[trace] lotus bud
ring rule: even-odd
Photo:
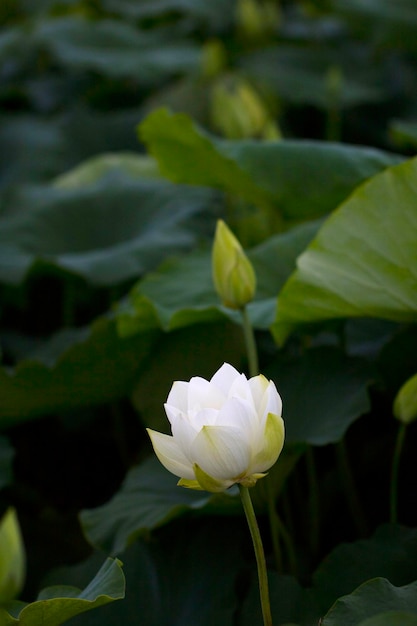
[[[8,602],[14,599],[19,593],[23,586],[25,577],[26,563],[25,552],[19,524],[15,509],[10,507],[5,514],[0,522],[0,603]]]
[[[398,420],[404,424],[408,424],[417,418],[417,374],[415,374],[404,383],[395,397],[393,409],[394,415]]]
[[[252,264],[244,252],[242,247],[237,239],[223,221],[219,220],[217,224],[212,253],[212,263],[213,279],[216,290],[224,306],[233,309],[240,309],[253,300],[256,288],[256,277]]]

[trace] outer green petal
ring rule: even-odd
[[[195,479],[194,472],[192,468],[192,465],[175,441],[173,437],[168,435],[157,432],[148,428],[147,431],[149,435],[156,454],[159,460],[166,469],[178,477],[193,480]]]
[[[214,493],[222,492],[224,491],[233,484],[233,481],[227,480],[222,480],[216,479],[211,476],[205,472],[196,464],[194,464],[194,471],[198,482],[202,490]]]
[[[273,413],[268,413],[266,421],[263,440],[264,444],[261,450],[256,455],[252,462],[251,469],[251,474],[266,471],[276,462],[282,450],[285,436],[285,430],[283,418]]]
[[[182,478],[178,481],[177,486],[181,486],[185,488],[202,491],[204,489],[203,488],[197,480],[190,480]]]

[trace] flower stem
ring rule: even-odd
[[[240,494],[243,506],[250,531],[252,539],[257,563],[259,587],[263,619],[264,626],[272,626],[272,618],[270,604],[267,573],[266,564],[262,541],[250,495],[249,488],[239,485]]]
[[[345,445],[343,440],[342,440],[336,444],[336,451],[338,463],[342,481],[347,499],[347,503],[355,526],[358,533],[362,537],[367,535],[367,525],[358,496],[354,479],[352,473],[348,456]]]
[[[312,447],[309,447],[306,452],[306,461],[308,478],[309,492],[310,525],[310,546],[313,556],[317,556],[319,548],[320,518],[320,512],[319,493],[317,472],[314,455]]]
[[[248,363],[249,375],[252,377],[259,375],[259,363],[257,347],[253,327],[249,317],[247,308],[246,306],[241,309],[242,314],[243,328]],[[281,572],[282,566],[282,557],[279,539],[279,527],[277,523],[276,518],[274,495],[270,476],[266,476],[265,480],[267,491],[268,512],[273,548],[277,570]]]
[[[280,541],[280,532],[279,519],[275,507],[275,501],[272,482],[268,475],[265,479],[264,484],[266,487],[268,512],[271,536],[276,568],[278,572],[282,572],[283,568],[283,563],[281,546]]]
[[[401,424],[398,431],[397,436],[392,465],[391,476],[390,501],[390,523],[397,523],[398,517],[398,482],[399,464],[406,431],[406,424],[402,423]]]
[[[244,337],[248,361],[249,376],[252,377],[259,375],[259,368],[258,355],[254,332],[248,313],[246,306],[241,309],[242,313]]]

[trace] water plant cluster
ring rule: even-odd
[[[417,497],[415,488],[417,432],[417,100],[417,5],[411,0],[3,0],[0,9],[0,625],[247,626],[262,625],[256,562],[239,493],[241,480],[250,493],[263,539],[273,626],[415,626],[417,622]],[[261,430],[276,437],[276,451],[242,434],[248,456],[224,461],[238,475],[224,476],[221,455],[201,470],[187,457],[185,481],[207,489],[184,489],[156,458],[147,431],[171,435],[164,407],[174,381],[211,380],[225,363],[259,381],[251,384],[255,404],[275,387],[282,401],[285,446],[277,399],[261,401],[274,408]],[[217,258],[213,249],[216,227],[234,236]],[[245,267],[228,282],[236,266],[221,261],[228,249]],[[238,383],[239,395],[250,397],[246,383]]]

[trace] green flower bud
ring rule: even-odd
[[[234,309],[239,309],[243,307],[253,299],[256,288],[256,277],[252,264],[244,252],[239,242],[224,222],[220,219],[217,224],[212,253],[212,266],[214,286],[222,302],[226,307]]]
[[[22,588],[24,583],[26,566],[25,552],[19,524],[16,513],[15,508],[9,508],[3,517],[0,522],[0,603],[4,603],[12,600],[18,595]]]
[[[408,424],[417,418],[417,374],[415,374],[404,383],[395,397],[393,409],[394,415],[398,420],[404,424]]]

